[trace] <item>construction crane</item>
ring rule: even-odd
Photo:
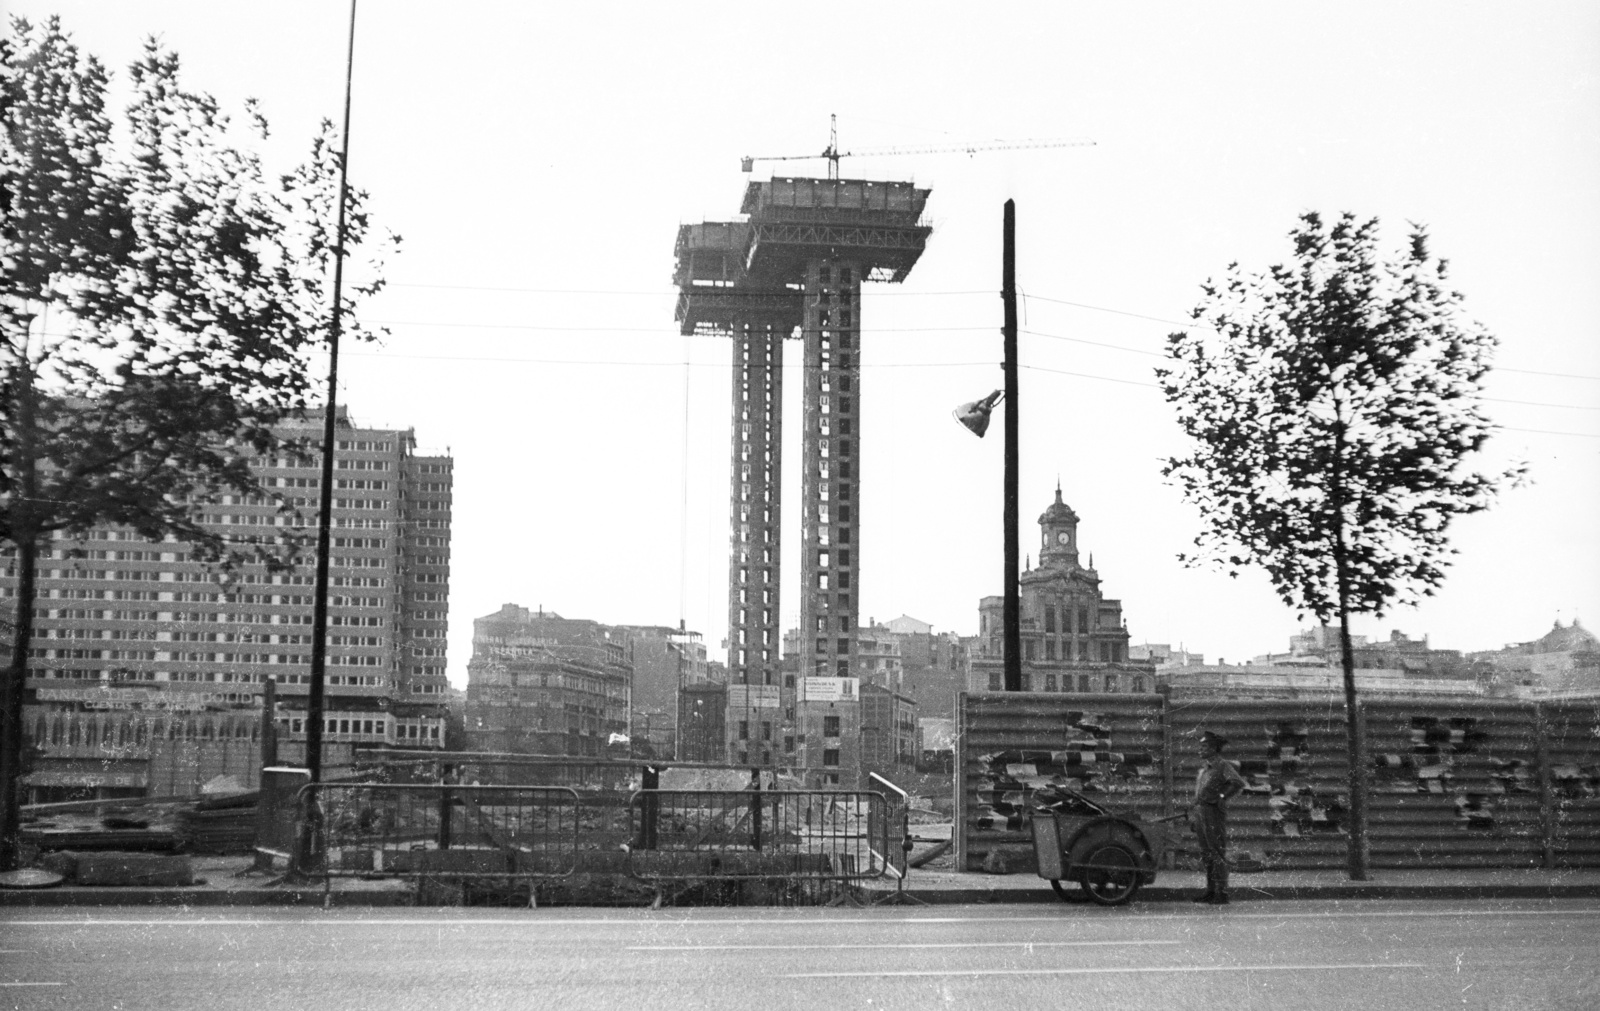
[[[864,157],[959,153],[972,154],[979,151],[1035,149],[1095,146],[1096,142],[1089,140],[1029,140],[921,148],[897,148],[857,151],[839,151],[837,141],[836,114],[830,117],[830,140],[828,146],[819,154],[773,156],[745,156],[741,158],[741,171],[748,173],[753,171],[755,163],[759,161],[777,161],[826,159],[829,164],[829,179],[839,179],[839,159],[846,157]]]

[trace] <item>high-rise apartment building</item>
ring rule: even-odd
[[[113,712],[136,725],[162,721],[161,732],[172,733],[170,714],[258,707],[266,680],[276,681],[284,760],[299,760],[309,682],[314,575],[311,565],[274,574],[254,563],[227,574],[190,560],[186,544],[147,541],[125,527],[105,526],[80,539],[58,536],[40,551],[25,717],[46,758],[35,778],[49,785],[49,756],[69,743],[50,740],[56,726],[66,736],[74,722],[61,714]],[[452,473],[450,456],[418,452],[413,430],[357,427],[341,409],[336,428],[324,741],[438,749],[444,742]],[[300,512],[299,521],[266,496],[226,495],[195,507],[204,525],[225,534],[260,535],[297,524],[314,540],[321,474],[320,455],[258,457],[252,471]],[[156,731],[139,725],[114,752],[119,785],[137,784],[138,746]],[[324,417],[318,411],[281,426],[281,434],[319,444]],[[14,548],[0,562],[0,596],[14,607],[16,580]],[[94,774],[76,773],[61,785],[93,786]]]

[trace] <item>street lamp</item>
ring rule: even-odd
[[[1018,418],[1017,321],[1015,275],[1015,203],[1008,199],[1004,205],[1002,298],[1004,305],[1004,356],[1003,363],[1004,387],[979,400],[962,405],[953,415],[965,427],[981,438],[986,431],[992,411],[1001,398],[1007,402],[1005,421],[1004,524],[1004,590],[1003,625],[1004,691],[1011,692],[1022,691],[1020,624],[1020,604],[1018,558],[1020,547],[1018,508]]]

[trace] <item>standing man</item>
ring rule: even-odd
[[[1197,776],[1194,799],[1189,815],[1189,822],[1197,836],[1206,873],[1206,892],[1192,901],[1197,903],[1228,904],[1228,879],[1226,819],[1226,801],[1244,789],[1246,784],[1234,766],[1221,756],[1228,743],[1227,739],[1205,730],[1200,737],[1200,752],[1203,762]]]

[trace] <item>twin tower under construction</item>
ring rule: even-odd
[[[748,184],[741,209],[746,220],[680,226],[676,246],[677,319],[684,334],[717,335],[733,341],[731,526],[728,589],[728,732],[731,762],[803,768],[813,784],[853,783],[860,774],[861,670],[856,666],[862,548],[859,521],[862,382],[860,292],[864,281],[902,282],[921,255],[932,229],[920,221],[929,192],[908,183],[806,178],[779,178]],[[785,339],[802,340],[803,404],[799,674],[783,672],[780,603],[783,360]]]

